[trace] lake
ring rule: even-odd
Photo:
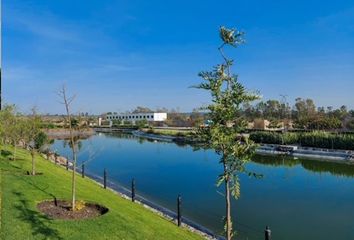
[[[272,239],[284,240],[315,239],[343,240],[354,239],[354,165],[350,165],[281,157],[255,156],[253,160],[247,164],[247,170],[264,175],[260,180],[240,174],[241,190],[241,196],[239,200],[232,202],[233,223],[239,239],[247,239],[251,240],[264,239],[264,226],[269,225],[272,231]],[[109,180],[127,187],[131,185],[131,179],[135,177],[137,193],[156,203],[172,210],[176,210],[176,197],[181,194],[183,201],[183,215],[219,234],[223,231],[222,219],[225,209],[223,194],[223,187],[217,188],[216,183],[217,176],[223,171],[217,156],[212,150],[200,150],[196,151],[190,146],[180,146],[173,143],[153,142],[126,134],[97,134],[83,141],[79,156],[79,162],[86,161],[85,170],[89,174],[102,176],[104,167],[108,172]],[[70,156],[70,150],[63,140],[56,140],[51,148],[64,156]]]

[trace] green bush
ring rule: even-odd
[[[347,128],[352,131],[354,131],[354,119],[351,119],[347,124]]]
[[[254,132],[250,134],[250,139],[257,143],[272,144],[296,144],[302,146],[308,147],[323,148],[333,149],[354,150],[354,135],[350,134],[335,134],[327,132],[321,131],[316,131],[312,132],[305,132],[299,133],[289,132],[285,133],[273,132]]]
[[[54,129],[57,127],[52,123],[42,123],[41,126],[41,128],[48,129]]]
[[[143,120],[137,120],[135,123],[136,126],[140,129],[141,129],[147,126],[148,125],[148,121],[145,119],[141,119]]]

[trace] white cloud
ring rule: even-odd
[[[65,21],[56,17],[55,15],[48,11],[40,11],[32,9],[33,8],[22,6],[16,6],[12,4],[4,5],[4,20],[3,22],[5,26],[16,30],[22,31],[26,31],[39,37],[52,40],[70,42],[79,43],[83,41],[75,24]]]

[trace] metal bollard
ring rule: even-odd
[[[269,227],[270,226],[266,226],[265,233],[265,240],[271,240],[271,231]]]
[[[67,157],[66,164],[66,170],[70,169],[69,168],[69,161]]]
[[[85,164],[82,164],[82,178],[86,177],[85,176]]]
[[[132,202],[135,202],[135,180],[133,177],[132,182],[131,189],[132,187],[131,191],[131,194]]]
[[[107,183],[107,173],[105,168],[104,171],[104,180],[103,184],[104,182],[103,186],[104,184],[104,189],[106,189]]]
[[[181,197],[182,196],[178,195],[177,202],[177,222],[178,226],[181,226],[182,219],[181,212],[181,201],[182,203]]]

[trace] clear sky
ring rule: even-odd
[[[153,107],[179,108],[183,111],[189,111],[208,102],[208,95],[199,90],[188,87],[201,81],[197,75],[200,70],[207,70],[222,60],[216,49],[220,43],[218,32],[219,26],[235,27],[246,32],[247,44],[237,49],[228,49],[229,55],[237,61],[233,71],[239,74],[239,78],[250,90],[259,90],[265,99],[271,98],[280,99],[280,94],[287,95],[292,102],[296,97],[313,98],[318,105],[336,107],[344,104],[354,109],[354,0],[325,1],[321,0],[274,0],[270,1],[258,0],[203,1],[179,0],[174,1],[158,0],[141,1],[95,0],[2,0],[3,74],[3,94],[5,101],[17,104],[23,112],[35,105],[44,113],[60,113],[64,110],[56,94],[62,84],[66,82],[69,92],[77,94],[74,110],[94,113],[129,110],[138,105]]]

